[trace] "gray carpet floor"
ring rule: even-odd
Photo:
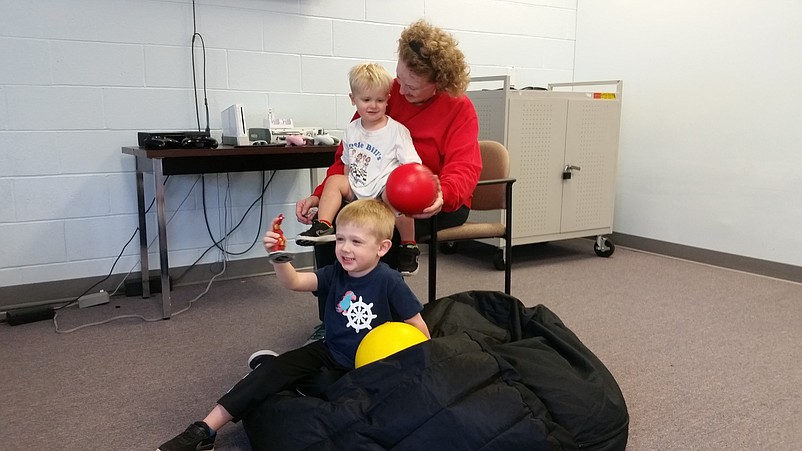
[[[619,247],[610,259],[596,258],[589,240],[569,240],[545,245],[521,246],[514,248],[512,294],[529,306],[543,304],[556,313],[608,367],[623,391],[631,416],[629,450],[797,450],[802,440],[802,285],[650,254]],[[171,320],[150,322],[129,318],[58,334],[51,320],[19,326],[0,325],[0,450],[152,450],[192,422],[203,417],[215,400],[247,371],[246,360],[252,351],[267,348],[282,352],[301,345],[317,322],[315,301],[310,294],[285,291],[272,275],[214,282],[208,293]],[[475,245],[456,255],[441,256],[438,296],[474,289],[503,290],[503,272],[492,270],[489,250]],[[69,308],[58,311],[58,328],[63,331],[124,314],[158,319],[161,299],[113,298],[111,304],[83,309]],[[217,442],[217,450],[250,450],[241,425],[224,427]],[[177,288],[173,293],[174,310],[179,310],[204,290],[204,284]],[[426,266],[424,257],[420,274],[407,280],[421,299],[426,297]]]

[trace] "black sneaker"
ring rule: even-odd
[[[304,346],[313,342],[321,340],[325,338],[325,328],[322,322],[314,328],[313,332],[308,339],[304,344]]]
[[[183,432],[174,438],[160,446],[156,451],[198,451],[202,450],[207,451],[214,449],[215,435],[210,435],[208,427],[205,423],[199,421],[192,424]]]
[[[418,258],[420,254],[420,250],[416,244],[406,244],[399,246],[398,257],[398,271],[402,273],[405,276],[409,276],[417,274],[419,268],[418,263]]]
[[[334,232],[334,228],[327,225],[319,221],[314,220],[310,229],[298,235],[295,242],[300,246],[312,246],[323,243],[333,241],[336,239]]]
[[[265,357],[270,356],[278,356],[278,353],[271,350],[261,350],[255,352],[249,357],[248,361],[248,365],[251,370],[255,369],[258,365],[264,361]]]

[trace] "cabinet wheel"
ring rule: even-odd
[[[600,245],[598,239],[594,245],[594,250],[597,256],[608,258],[615,252],[615,245],[607,236],[601,237],[601,238],[602,245]]]

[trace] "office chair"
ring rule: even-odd
[[[479,141],[483,165],[478,184],[474,191],[471,210],[478,211],[505,210],[505,222],[474,222],[470,220],[462,225],[437,231],[437,216],[432,217],[429,238],[422,241],[429,243],[429,283],[428,292],[429,302],[436,298],[436,282],[438,242],[449,243],[457,241],[496,238],[504,238],[505,250],[503,256],[500,248],[494,261],[497,266],[501,266],[499,258],[503,261],[503,268],[505,272],[505,293],[510,294],[511,279],[512,219],[512,186],[516,179],[509,178],[509,155],[507,149],[500,143],[493,141]]]

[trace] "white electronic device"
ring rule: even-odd
[[[268,109],[268,117],[264,121],[264,127],[273,130],[289,130],[294,128],[293,121],[292,119],[282,118],[276,118],[273,113],[272,109]]]
[[[331,145],[340,143],[338,138],[332,137],[326,133],[324,129],[319,127],[295,127],[292,118],[277,118],[274,114],[272,109],[268,109],[268,116],[264,121],[264,128],[267,129],[263,136],[272,144],[304,145],[303,139],[307,144],[324,145]]]
[[[243,106],[239,104],[234,104],[222,112],[222,144],[227,145],[250,145],[245,119]]]

